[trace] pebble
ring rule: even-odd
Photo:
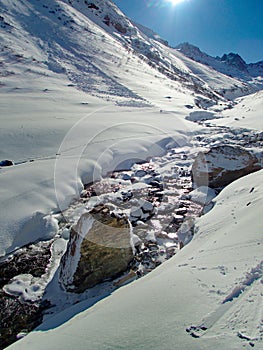
[[[135,170],[134,176],[136,177],[140,177],[141,178],[145,176],[146,175],[147,175],[146,171],[142,170],[137,170],[136,172]]]

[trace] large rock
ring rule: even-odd
[[[208,152],[204,153],[200,152],[197,156],[192,167],[192,180],[195,187],[206,186],[213,188],[221,188],[226,186],[235,180],[241,177],[261,169],[261,167],[258,163],[258,159],[245,149],[238,146],[230,146],[224,145],[211,148]]]
[[[116,277],[126,270],[133,257],[133,253],[130,241],[130,226],[127,218],[119,218],[111,215],[109,209],[102,205],[93,209],[91,212],[83,214],[80,218],[76,226],[72,228],[68,245],[67,250],[62,259],[60,273],[60,281],[67,290],[79,293],[84,291],[88,288],[90,288],[101,282],[112,279]]]

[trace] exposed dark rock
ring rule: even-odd
[[[120,32],[120,33],[125,34],[127,33],[127,29],[120,24],[121,23],[118,23],[114,24],[115,29]]]
[[[247,65],[245,61],[243,60],[241,56],[235,53],[231,53],[227,54],[224,54],[221,59],[221,60],[229,65],[234,67],[242,71],[246,71],[247,69]]]
[[[33,330],[36,326],[40,324],[42,320],[42,311],[47,305],[41,303],[41,301],[33,302],[23,302],[17,297],[6,294],[3,290],[0,290],[0,350],[3,349],[17,340],[17,334],[22,332],[27,333]],[[51,254],[50,248],[51,242],[40,242],[40,243],[22,248],[8,257],[4,261],[0,263],[0,289],[14,277],[21,274],[31,274],[35,277],[39,277],[44,274],[50,260]]]
[[[49,263],[51,257],[51,253],[50,249],[51,243],[49,242],[43,242],[33,245],[29,245],[25,247],[10,255],[9,258],[2,262],[0,262],[0,289],[6,284],[14,277],[21,274],[30,274],[34,277],[39,277],[45,273],[46,268]]]
[[[80,293],[92,287],[101,282],[112,279],[116,277],[127,270],[130,262],[133,258],[133,254],[130,242],[130,226],[126,218],[120,218],[110,214],[109,209],[102,205],[94,208],[91,212],[83,214],[80,218],[77,224],[71,231],[70,238],[66,252],[62,259],[61,266],[61,282],[68,290]]]
[[[22,332],[27,333],[33,330],[36,326],[40,324],[42,319],[42,308],[36,303],[22,303],[16,298],[6,295],[4,292],[0,291],[0,348],[1,350],[5,348],[17,340],[17,335]]]
[[[261,169],[261,167],[258,163],[258,159],[245,149],[238,146],[228,146],[224,145],[211,148],[208,152],[204,153],[200,152],[197,156],[192,167],[192,180],[196,187],[203,186],[207,186],[213,188],[222,188],[241,177]]]
[[[0,162],[0,166],[5,167],[6,166],[10,166],[14,165],[13,161],[9,160],[3,160],[1,161]]]
[[[110,26],[110,18],[107,14],[104,18],[103,22],[108,26]]]
[[[93,3],[88,3],[86,0],[85,2],[88,6],[88,8],[95,9],[95,10],[99,10],[99,7],[97,6]]]
[[[136,171],[135,170],[134,176],[136,177],[140,177],[140,178],[145,176],[146,174],[147,176],[147,172],[145,170],[141,169],[140,169]]]

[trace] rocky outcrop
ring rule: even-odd
[[[247,65],[245,61],[243,60],[241,56],[235,53],[230,53],[228,54],[224,54],[221,58],[220,60],[228,65],[238,69],[241,71],[247,71]]]
[[[68,245],[67,250],[62,259],[60,274],[60,279],[65,288],[69,291],[80,293],[92,287],[101,282],[108,280],[113,279],[128,269],[129,264],[133,258],[133,253],[130,241],[130,226],[128,220],[123,217],[121,218],[111,214],[107,207],[101,205],[96,207],[91,211],[82,215],[79,220],[76,226],[72,228]]]
[[[192,180],[195,186],[195,187],[206,186],[213,188],[222,188],[241,177],[261,169],[261,167],[258,163],[258,159],[248,151],[241,147],[237,146],[231,146],[224,145],[220,146],[214,147],[205,153],[200,152],[197,156],[192,167]]]
[[[120,23],[118,22],[114,24],[115,29],[119,32],[123,34],[126,34],[127,33],[127,29]]]

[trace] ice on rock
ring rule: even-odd
[[[68,228],[64,228],[64,229],[61,233],[61,237],[65,239],[69,239],[70,234],[70,230]]]
[[[155,232],[156,231],[152,230],[150,231],[149,231],[146,237],[146,240],[152,242],[156,242],[156,239]]]
[[[192,240],[193,236],[193,229],[194,219],[190,217],[183,222],[181,226],[177,232],[177,236],[181,246],[185,246],[187,244]]]
[[[131,175],[127,173],[125,173],[122,175],[122,179],[126,181],[132,180],[131,179]]]
[[[143,217],[144,214],[141,208],[139,207],[133,207],[132,209],[131,207],[130,216],[135,218],[139,218]]]
[[[135,170],[134,176],[136,177],[140,177],[141,178],[145,176],[146,175],[147,175],[146,171],[145,171],[141,169],[140,169],[136,171]]]
[[[144,212],[152,212],[154,209],[154,207],[152,203],[148,201],[140,201],[140,203],[141,207]]]
[[[19,296],[24,301],[28,301],[33,302],[40,299],[41,298],[43,294],[43,290],[40,286],[39,280],[38,278],[34,278],[32,275],[28,274],[25,274],[14,277],[8,284],[3,287],[3,289],[7,294],[15,296]]]
[[[136,235],[132,232],[132,229],[130,233],[131,239],[131,245],[133,248],[133,249],[141,243],[141,239]]]

